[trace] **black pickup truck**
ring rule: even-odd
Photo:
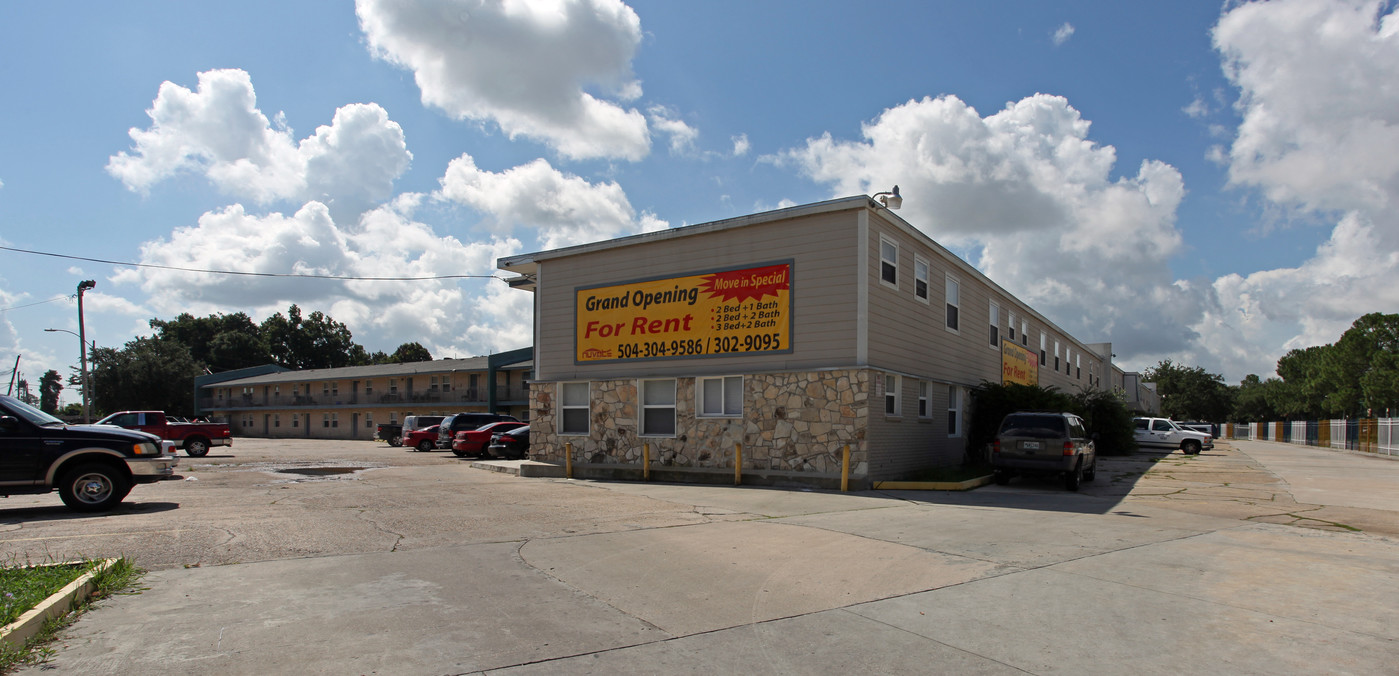
[[[40,410],[9,396],[0,396],[0,495],[42,494],[57,490],[68,508],[86,512],[106,511],[116,507],[135,485],[179,478],[174,472],[179,459],[163,450],[161,440],[151,434],[104,425],[70,425]]]

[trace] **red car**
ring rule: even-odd
[[[452,448],[454,454],[458,457],[464,457],[468,455],[484,456],[493,435],[528,425],[528,423],[513,421],[502,421],[484,425],[474,430],[458,432],[453,441]]]
[[[413,448],[419,451],[431,451],[436,449],[436,442],[440,425],[432,425],[432,426],[418,430],[413,431],[403,436],[402,445]]]

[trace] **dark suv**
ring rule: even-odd
[[[517,418],[509,415],[486,413],[460,413],[448,416],[441,421],[437,439],[437,449],[451,449],[453,441],[457,432],[473,430],[490,423],[503,421],[518,422]]]
[[[1067,412],[1017,412],[1005,416],[993,442],[992,464],[996,483],[1004,486],[1015,475],[1048,474],[1063,476],[1067,490],[1076,491],[1082,481],[1093,481],[1096,473],[1096,449],[1094,439],[1088,435],[1081,417]]]

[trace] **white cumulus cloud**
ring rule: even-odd
[[[636,213],[620,185],[614,182],[590,183],[583,178],[558,171],[542,158],[498,173],[479,169],[471,156],[465,154],[451,161],[442,181],[439,197],[474,209],[486,215],[486,225],[497,235],[536,241],[542,249],[552,249],[665,228],[667,224],[648,212]]]
[[[1190,331],[1181,328],[1199,321],[1202,291],[1172,279],[1167,260],[1183,246],[1174,218],[1185,190],[1179,171],[1161,162],[1144,161],[1134,176],[1112,179],[1116,150],[1088,140],[1089,123],[1061,97],[1036,94],[985,118],[954,96],[912,101],[888,110],[863,128],[863,141],[839,141],[827,134],[787,153],[783,161],[794,162],[817,181],[832,184],[836,195],[872,194],[898,184],[905,198],[900,215],[941,243],[980,251],[978,266],[994,280],[1075,335],[1088,341],[1111,340],[1120,358],[1179,350],[1189,345]]]
[[[565,157],[638,160],[649,154],[650,138],[644,114],[618,104],[641,96],[641,86],[631,70],[631,60],[642,38],[640,20],[633,10],[618,0],[555,0],[536,2],[501,0],[357,0],[356,7],[362,29],[375,56],[413,72],[424,103],[439,108],[454,118],[494,122],[510,137],[524,136],[545,142]]]
[[[1215,45],[1222,55],[1226,74],[1239,91],[1238,111],[1242,120],[1225,159],[1233,185],[1256,190],[1276,206],[1315,216],[1335,218],[1331,235],[1310,258],[1297,266],[1222,277],[1213,284],[1218,303],[1199,327],[1209,351],[1222,359],[1249,364],[1249,372],[1271,374],[1277,358],[1288,349],[1334,342],[1358,316],[1372,311],[1394,312],[1399,305],[1399,219],[1393,208],[1399,201],[1399,87],[1399,14],[1385,3],[1326,0],[1278,0],[1240,5],[1222,16],[1214,31]]]
[[[1063,45],[1073,36],[1076,31],[1075,27],[1066,21],[1052,33],[1051,39],[1056,46]]]
[[[394,180],[406,170],[411,160],[401,128],[376,104],[350,104],[336,111],[331,125],[319,127],[314,135],[297,143],[285,125],[273,125],[258,107],[251,79],[245,71],[229,69],[200,72],[195,92],[167,81],[162,84],[148,114],[153,122],[147,129],[130,129],[134,147],[111,157],[106,170],[132,190],[145,192],[157,183],[183,172],[201,173],[226,194],[264,204],[279,200],[341,202],[352,212],[391,195]]]

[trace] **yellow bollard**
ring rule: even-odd
[[[571,442],[565,442],[565,456],[566,478],[570,479],[573,477],[572,466],[572,462],[573,450]]]
[[[841,483],[841,492],[849,492],[850,447],[849,444],[845,444],[843,451]]]
[[[736,486],[741,485],[742,449],[741,443],[735,443],[734,484]]]
[[[643,481],[649,481],[649,466],[650,462],[649,443],[645,443],[643,446]]]

